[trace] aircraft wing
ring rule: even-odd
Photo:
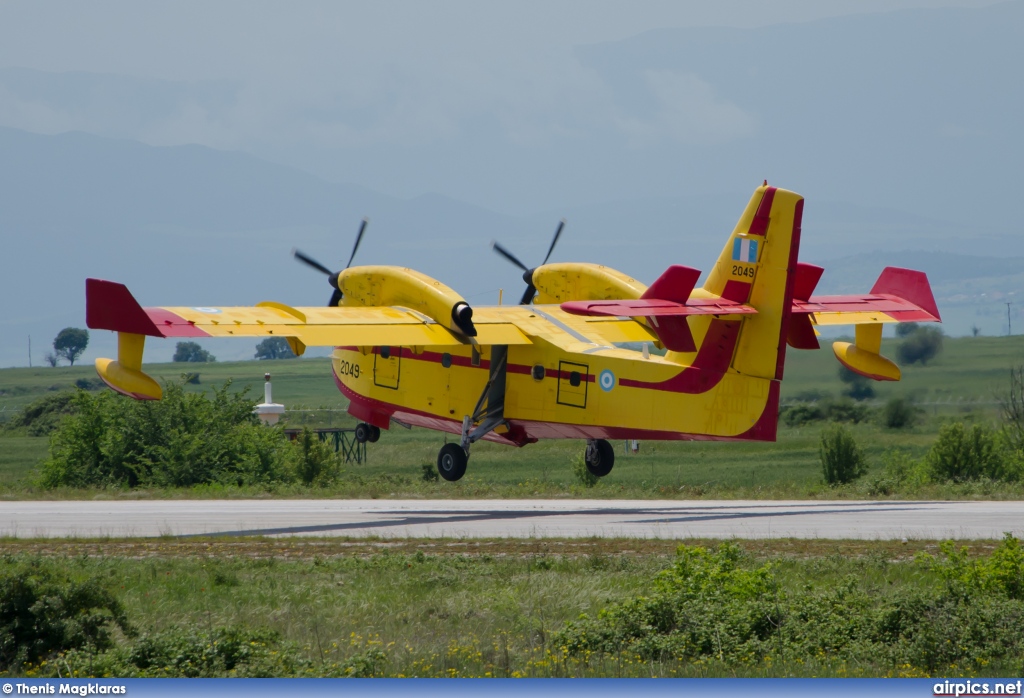
[[[267,337],[278,336],[297,339],[306,346],[335,346],[344,344],[362,346],[451,346],[471,343],[417,311],[394,307],[291,307],[280,303],[264,302],[251,307],[141,307],[123,284],[88,278],[86,286],[86,319],[88,327],[148,336],[192,338],[207,337]],[[476,322],[477,332],[474,342],[480,344],[529,344],[531,340],[512,323],[498,318]]]

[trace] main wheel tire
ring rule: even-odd
[[[377,443],[381,435],[381,431],[379,427],[370,425],[370,434],[368,440],[371,443]]]
[[[364,443],[371,440],[372,429],[371,425],[364,423],[360,423],[356,426],[354,435],[357,442]]]
[[[448,481],[456,481],[462,478],[465,473],[468,461],[468,456],[460,444],[450,443],[445,445],[440,449],[437,461],[437,468],[441,477]]]
[[[602,439],[596,441],[591,456],[586,459],[586,467],[591,474],[597,477],[602,477],[606,476],[611,472],[614,465],[614,449],[608,441]]]

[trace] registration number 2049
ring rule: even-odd
[[[734,264],[732,267],[732,276],[751,279],[752,281],[755,275],[755,266],[740,265]]]
[[[347,375],[352,377],[358,379],[360,375],[360,368],[358,364],[356,364],[343,360],[338,363],[338,373],[341,377]]]

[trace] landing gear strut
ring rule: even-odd
[[[588,440],[585,455],[585,463],[588,470],[591,474],[597,477],[603,477],[609,474],[612,470],[614,463],[614,450],[607,440],[600,439],[596,440],[592,439]]]
[[[464,415],[459,444],[446,444],[439,452],[437,463],[438,473],[447,481],[458,481],[465,473],[471,445],[498,427],[506,424],[503,413],[505,393],[505,383],[508,347],[504,345],[493,345],[491,350],[489,378],[471,415]]]
[[[357,442],[362,443],[376,443],[380,437],[380,428],[366,423],[360,423],[356,426],[354,435]]]

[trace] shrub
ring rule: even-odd
[[[290,347],[286,338],[282,337],[274,337],[265,339],[256,345],[254,358],[260,360],[271,360],[293,358],[296,356]]]
[[[51,439],[49,459],[42,465],[40,483],[42,487],[135,486],[142,485],[180,487],[211,483],[242,485],[267,483],[289,479],[283,464],[285,443],[281,430],[261,425],[252,411],[254,403],[242,394],[229,393],[229,382],[209,396],[185,393],[181,383],[167,383],[161,401],[138,401],[107,391],[95,395],[80,391],[73,398],[75,413],[62,421]]]
[[[820,458],[826,483],[832,486],[849,483],[867,473],[863,456],[852,435],[848,433],[844,427],[837,425],[822,432],[820,446]]]
[[[949,481],[960,482],[985,478],[996,480],[1003,479],[1010,479],[1004,452],[996,437],[996,433],[990,428],[982,425],[975,425],[968,431],[962,423],[958,422],[941,427],[939,434],[927,457],[929,472],[933,479],[940,482]]]
[[[25,406],[5,425],[5,429],[11,430],[25,428],[29,436],[44,436],[52,433],[63,418],[75,411],[74,401],[75,391],[65,391],[52,395],[45,396]]]
[[[905,399],[898,396],[887,401],[881,412],[881,421],[884,426],[891,429],[902,429],[913,425],[917,418],[918,414],[918,410],[910,403]]]
[[[590,472],[586,465],[584,454],[577,454],[572,457],[571,462],[573,473],[577,479],[584,487],[589,488],[594,487],[600,479]]]
[[[174,362],[215,362],[216,358],[206,350],[204,350],[197,342],[178,342],[172,360]]]
[[[841,393],[855,400],[863,400],[873,398],[875,394],[871,379],[856,373],[841,364],[838,370],[840,380],[848,387]]]
[[[897,359],[901,365],[911,365],[919,362],[923,367],[942,350],[943,336],[941,330],[931,327],[923,327],[915,325],[911,331],[906,331],[898,336],[904,337],[897,348]],[[902,325],[897,329],[903,329]]]
[[[788,426],[793,427],[803,426],[814,421],[819,421],[825,418],[824,412],[818,405],[801,403],[789,407],[784,411],[783,416],[784,421]]]
[[[0,666],[13,669],[27,662],[36,662],[57,652],[78,648],[102,650],[111,646],[110,626],[117,626],[130,635],[132,631],[120,602],[95,579],[82,582],[75,582],[33,565],[24,565],[0,575]]]
[[[823,407],[823,411],[826,419],[833,422],[846,422],[856,424],[866,420],[870,413],[869,409],[865,406],[854,402],[848,398],[844,398],[839,400],[827,402]]]
[[[339,468],[339,458],[329,445],[318,438],[316,434],[305,426],[301,433],[294,443],[292,451],[289,455],[293,470],[302,483],[308,485],[316,484],[321,485],[328,484],[337,477]]]

